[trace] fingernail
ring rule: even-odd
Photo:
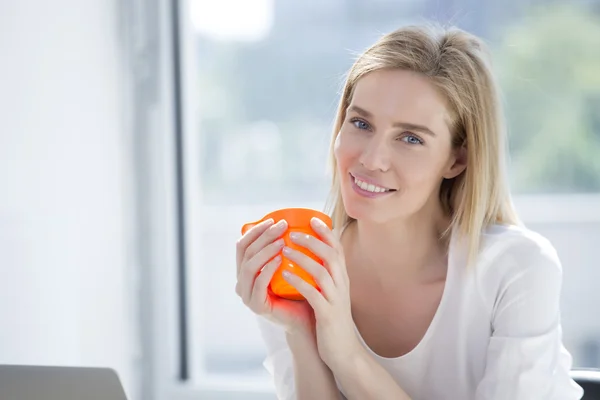
[[[280,247],[284,246],[285,243],[283,239],[279,239],[275,241],[276,246]]]
[[[289,270],[284,270],[283,272],[282,270],[282,275],[284,278],[288,278],[292,276],[291,272],[287,271]]]
[[[275,229],[284,229],[282,228],[286,227],[287,223],[285,220],[281,220],[277,222],[278,223],[274,225]]]
[[[284,247],[283,249],[283,253],[287,255],[289,255],[291,253],[291,249],[288,247]]]
[[[290,232],[290,234],[289,235],[292,240],[296,240],[300,238],[301,236],[302,235],[297,232]]]
[[[318,218],[317,217],[313,217],[311,220],[311,222],[318,227],[322,228],[326,226],[325,223]]]

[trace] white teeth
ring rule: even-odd
[[[360,180],[356,178],[354,178],[354,180],[357,186],[366,191],[372,192],[375,193],[387,192],[390,190],[385,188],[373,185]]]

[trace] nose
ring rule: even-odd
[[[383,137],[385,135],[373,135],[364,148],[359,158],[359,162],[367,169],[373,171],[379,170],[384,172],[390,169],[390,152],[389,145]]]

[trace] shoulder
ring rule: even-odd
[[[480,249],[475,268],[482,295],[488,297],[492,294],[496,296],[502,294],[505,289],[517,281],[539,282],[551,286],[560,286],[562,278],[562,266],[558,255],[554,246],[547,238],[536,232],[521,226],[510,226],[492,225],[482,232]]]
[[[561,268],[559,259],[556,251],[553,245],[547,238],[536,232],[522,226],[506,225],[491,225],[482,232],[480,250],[477,264],[481,265],[515,263],[520,264],[522,268],[528,268],[527,266],[533,264],[548,264],[554,268]]]

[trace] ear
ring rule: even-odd
[[[453,154],[449,162],[449,166],[443,176],[446,179],[452,179],[456,177],[462,173],[466,169],[467,163],[467,150],[465,146],[461,146],[453,150]]]

